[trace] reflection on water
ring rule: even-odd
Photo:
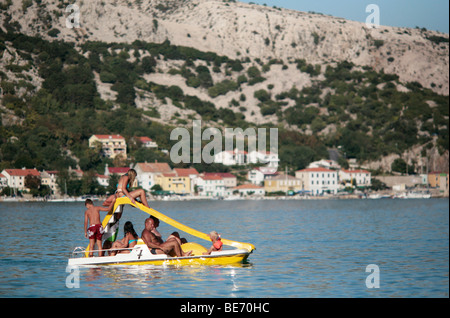
[[[144,297],[217,297],[224,296],[226,291],[226,297],[237,297],[240,290],[239,274],[238,270],[250,269],[253,266],[249,263],[245,264],[236,264],[224,266],[176,266],[172,265],[164,266],[147,265],[137,266],[110,266],[80,267],[81,288],[86,287],[93,289],[109,290],[116,297],[125,296],[130,293]],[[208,287],[213,282],[224,285],[218,290],[213,290]],[[186,294],[187,290],[195,290],[195,294]],[[179,288],[173,288],[174,285],[179,285]]]
[[[216,229],[224,238],[253,243],[257,247],[246,263],[232,266],[122,266],[80,267],[80,289],[65,287],[67,258],[74,247],[88,245],[83,232],[84,208],[83,203],[0,203],[0,218],[3,242],[0,246],[0,297],[281,297],[448,297],[448,263],[449,259],[448,200],[353,200],[297,201],[243,201],[151,202],[154,208],[189,226],[206,233]],[[368,264],[378,264],[381,274],[381,289],[366,289],[365,282],[367,275],[365,269]],[[138,234],[143,230],[146,215],[134,209],[127,209],[124,214],[122,225],[128,220],[132,221]],[[164,237],[175,229],[163,223],[159,229]],[[186,235],[187,239],[207,247],[211,243]],[[124,236],[122,227],[118,238]]]

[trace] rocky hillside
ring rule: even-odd
[[[210,51],[233,58],[249,57],[253,59],[280,59],[284,61],[303,59],[312,64],[323,64],[342,61],[350,61],[357,65],[369,66],[378,71],[397,74],[402,82],[417,82],[441,94],[448,95],[449,89],[449,50],[448,35],[422,29],[414,29],[383,26],[377,29],[367,29],[364,24],[330,16],[221,0],[99,0],[79,1],[81,29],[69,29],[65,27],[65,7],[73,1],[56,0],[24,1],[12,1],[7,11],[11,16],[11,22],[17,22],[25,34],[75,41],[97,40],[108,42],[122,42],[131,43],[136,40],[160,43],[167,40],[176,45],[192,47],[205,52]],[[57,30],[49,35],[48,30]]]

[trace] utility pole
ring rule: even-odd
[[[286,164],[285,173],[285,177],[286,193],[286,198],[288,195],[288,189],[287,176],[287,172],[288,168]]]

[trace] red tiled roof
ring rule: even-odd
[[[112,174],[123,174],[127,173],[130,168],[128,167],[108,167],[109,173]]]
[[[197,170],[194,168],[175,168],[174,170],[177,175],[181,177],[192,175],[197,175],[199,174]]]
[[[95,136],[99,139],[126,139],[120,135],[93,135]]]
[[[151,138],[144,136],[142,137],[134,137],[138,139],[143,143],[148,142],[150,142],[153,140]]]
[[[154,172],[165,173],[172,172],[172,170],[168,164],[166,163],[137,163],[137,166],[144,172]]]
[[[168,172],[170,173],[163,173],[161,174],[165,177],[177,177],[177,174],[173,172]]]
[[[236,176],[230,173],[211,172],[207,172],[203,174],[206,176],[219,176],[223,178],[236,178]]]
[[[216,175],[205,175],[200,177],[204,180],[220,180],[224,179],[220,176]]]
[[[6,172],[11,176],[25,176],[29,175],[36,176],[40,177],[40,174],[37,169],[5,169]]]

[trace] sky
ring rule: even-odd
[[[292,9],[300,11],[312,11],[361,22],[365,22],[370,13],[366,13],[366,7],[370,4],[377,4],[380,10],[380,25],[415,28],[416,26],[449,34],[449,0],[237,0],[241,2],[251,2],[259,4],[266,4],[271,7],[275,6],[288,9]]]

